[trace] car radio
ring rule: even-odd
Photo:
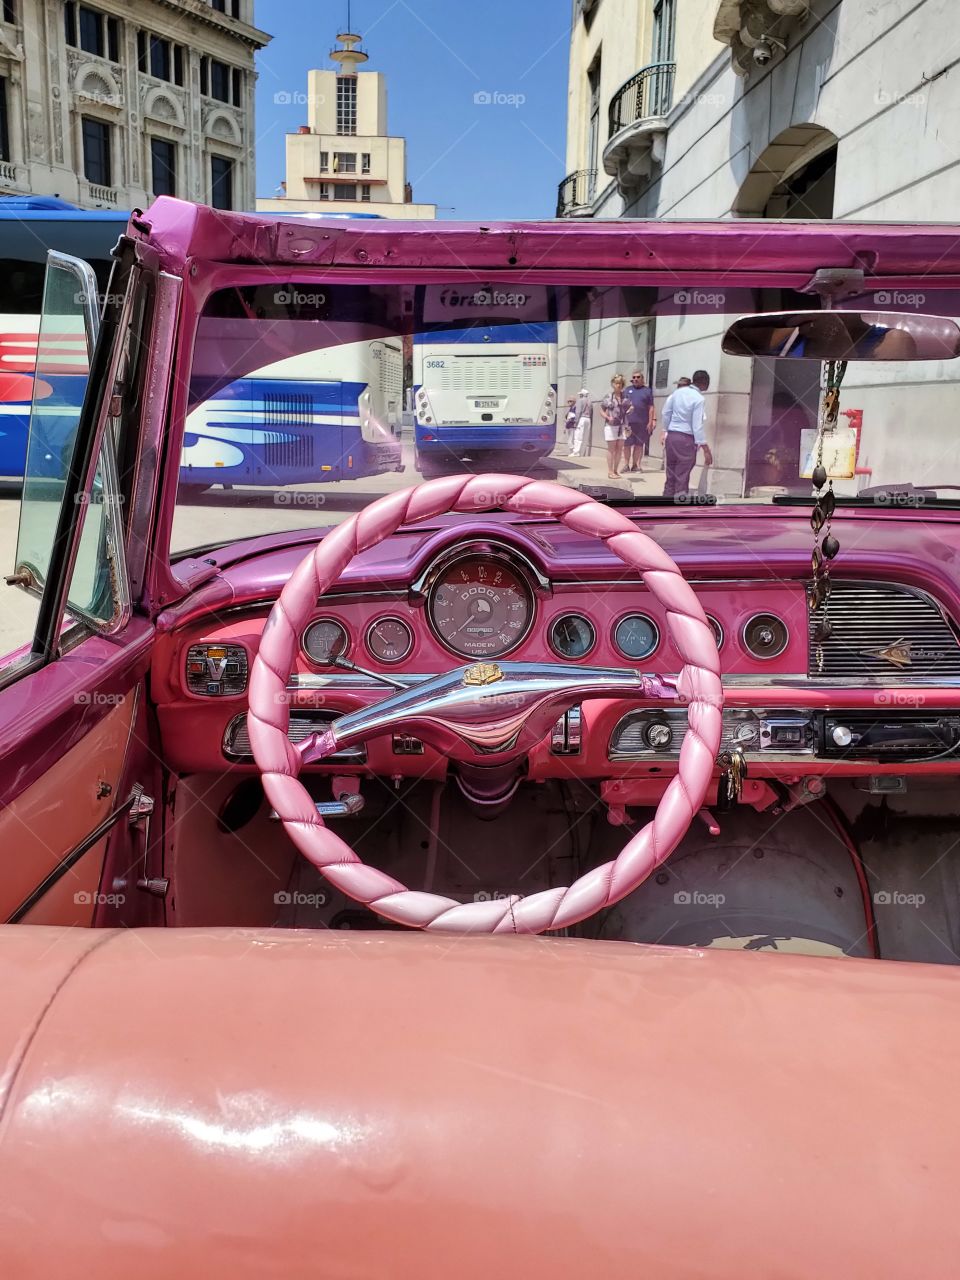
[[[960,754],[960,714],[953,712],[898,713],[853,711],[855,712],[825,714],[818,717],[817,734],[817,753],[823,757],[835,759],[876,759],[896,761],[921,760]]]

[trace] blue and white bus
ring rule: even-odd
[[[201,489],[213,485],[279,486],[343,480],[402,470],[400,437],[403,387],[403,349],[399,341],[366,343],[284,360],[223,386],[189,415],[181,466],[181,482]],[[128,214],[114,211],[83,211],[53,197],[0,197],[0,479],[18,482],[24,475],[31,402],[49,390],[36,382],[37,344],[47,250],[53,249],[85,260],[93,266],[99,290],[105,293],[112,263],[111,250],[127,228]],[[368,218],[380,215],[331,213],[325,217]],[[57,442],[51,438],[46,445],[54,456]]]
[[[403,405],[403,351],[400,339],[352,343],[288,357],[235,380],[196,407],[187,417],[181,463],[181,484],[205,488],[211,485],[289,485],[320,481],[331,482],[402,470],[400,437]]]
[[[478,461],[486,465],[540,459],[552,452],[556,443],[557,403],[557,325],[548,315],[547,291],[531,288],[519,293],[504,285],[485,285],[469,291],[452,287],[427,286],[420,295],[418,327],[413,339],[413,404],[417,468],[426,477],[448,466]],[[471,312],[482,312],[482,318],[471,318]]]

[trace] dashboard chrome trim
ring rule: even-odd
[[[834,691],[841,690],[855,694],[866,691],[903,689],[908,694],[915,687],[898,682],[867,678],[855,685],[842,679],[828,678],[815,679],[801,673],[778,675],[731,674],[722,677],[724,688],[773,688],[797,691],[810,690]],[[382,689],[383,685],[359,674],[334,672],[328,675],[309,673],[295,673],[287,684],[288,691],[344,689]],[[439,672],[425,673],[407,673],[398,679],[413,685],[435,679]],[[951,677],[937,681],[937,688],[960,689],[960,677]]]

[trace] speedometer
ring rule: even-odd
[[[532,594],[520,574],[509,565],[491,557],[471,556],[454,561],[441,570],[432,587],[428,605],[429,620],[437,636],[448,649],[464,658],[498,657],[510,651],[520,643],[529,629],[533,615]]]

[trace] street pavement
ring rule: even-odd
[[[420,481],[412,460],[412,446],[405,442],[403,451],[405,470],[331,485],[316,484],[272,489],[238,487],[232,490],[212,489],[177,505],[172,546],[180,550],[273,532],[338,523],[382,495]],[[659,459],[645,459],[642,473],[623,475],[615,482],[607,479],[607,453],[598,449],[586,457],[567,457],[565,444],[559,445],[556,452],[525,474],[575,487],[596,486],[622,497],[660,495],[665,477]],[[0,584],[0,657],[28,640],[36,615],[36,602],[19,588]],[[6,574],[14,571],[20,497],[13,488],[0,489],[0,572]]]

